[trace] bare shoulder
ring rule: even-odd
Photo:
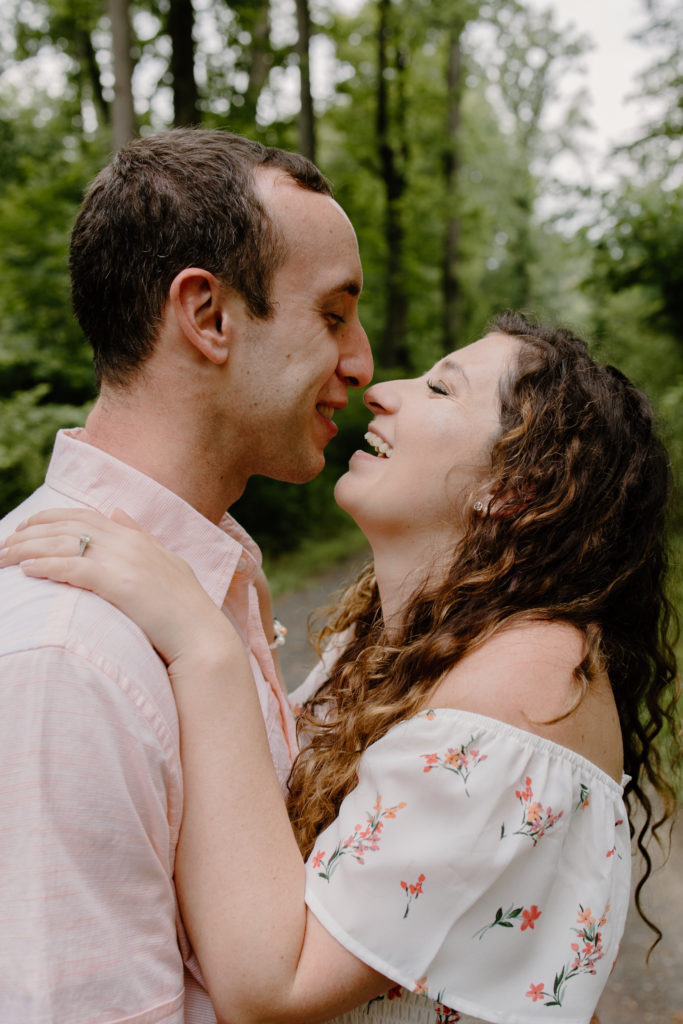
[[[616,779],[621,777],[623,757],[619,719],[610,684],[606,674],[594,680],[582,700],[576,704],[581,692],[573,673],[585,655],[584,638],[580,631],[571,625],[563,622],[520,622],[502,629],[465,657],[447,673],[432,696],[433,706],[449,706],[482,714],[544,737],[578,752]]]

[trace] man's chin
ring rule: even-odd
[[[305,484],[310,482],[321,473],[325,465],[325,455],[319,451],[316,458],[309,455],[308,458],[302,458],[298,463],[273,468],[260,474],[284,483],[297,484]]]

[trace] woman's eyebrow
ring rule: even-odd
[[[468,389],[471,389],[470,381],[463,367],[456,360],[451,357],[447,357],[437,364],[437,366],[442,369],[456,374],[462,378]]]

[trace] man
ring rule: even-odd
[[[297,483],[312,479],[324,466],[324,447],[337,431],[332,416],[347,403],[347,387],[368,384],[372,373],[370,349],[356,310],[362,282],[356,237],[323,176],[305,159],[221,132],[187,129],[136,141],[123,149],[91,185],[72,235],[71,265],[75,314],[93,347],[100,394],[84,429],[60,432],[44,486],[2,522],[2,537],[40,508],[84,505],[108,514],[120,507],[187,560],[215,602],[234,620],[247,645],[276,767],[283,783],[296,747],[292,725],[275,671],[257,595],[260,556],[252,541],[224,511],[240,496],[253,473]],[[178,724],[165,667],[138,629],[117,611],[89,593],[24,577],[17,568],[0,572],[0,1023],[82,1024],[212,1022],[216,1019],[178,918],[172,876],[182,809]]]

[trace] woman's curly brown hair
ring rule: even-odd
[[[646,842],[674,812],[675,790],[664,765],[677,766],[680,749],[675,654],[676,614],[663,589],[668,564],[664,537],[671,487],[669,458],[654,429],[652,409],[646,397],[615,368],[594,363],[583,341],[566,330],[538,326],[517,313],[504,313],[488,328],[523,342],[511,379],[501,381],[501,430],[492,450],[488,489],[495,514],[465,513],[464,534],[454,551],[446,579],[429,580],[411,598],[400,634],[387,640],[372,565],[350,586],[317,639],[320,646],[347,629],[351,638],[299,724],[304,746],[292,769],[289,786],[289,811],[304,857],[310,853],[317,836],[336,817],[343,798],[356,787],[358,765],[363,752],[395,725],[423,708],[436,684],[465,654],[513,618],[571,622],[584,634],[586,655],[576,670],[578,704],[599,668],[608,672],[618,708],[625,750],[624,771],[632,777],[624,792],[630,813],[638,803],[642,812],[636,843],[645,859],[645,870],[636,892],[641,917],[640,891],[652,868]],[[667,731],[673,756],[663,755]]]

